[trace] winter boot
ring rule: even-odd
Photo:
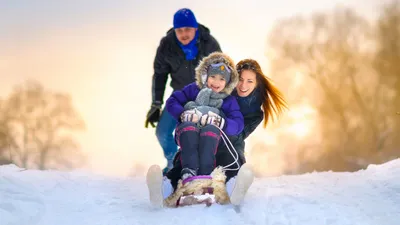
[[[244,164],[240,169],[237,176],[230,179],[226,184],[226,189],[230,198],[231,204],[236,205],[240,205],[240,204],[243,200],[246,194],[254,179],[254,175],[250,165],[246,164]]]
[[[163,206],[163,202],[165,198],[172,194],[174,190],[170,181],[167,177],[163,177],[161,168],[157,165],[152,165],[148,170],[146,177],[146,180],[149,192],[150,201],[153,206],[159,208]]]
[[[193,176],[196,176],[197,174],[198,173],[194,170],[187,168],[183,168],[181,172],[181,175],[182,181]]]

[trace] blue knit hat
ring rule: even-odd
[[[197,20],[196,20],[195,16],[191,10],[187,8],[183,8],[179,10],[174,14],[173,24],[174,28],[175,29],[183,27],[190,27],[197,28],[198,26]]]

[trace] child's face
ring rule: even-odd
[[[208,76],[207,81],[207,86],[213,90],[214,92],[218,93],[222,91],[225,87],[226,85],[226,81],[224,77],[224,76],[217,74],[213,75]]]

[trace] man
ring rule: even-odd
[[[153,128],[157,122],[156,135],[158,140],[164,152],[164,156],[167,160],[167,165],[163,171],[165,172],[173,166],[173,159],[178,147],[175,142],[173,134],[177,121],[165,110],[160,111],[162,108],[167,79],[170,73],[171,79],[170,85],[174,90],[179,90],[190,83],[195,82],[195,69],[201,59],[206,56],[215,51],[221,51],[220,45],[214,37],[210,34],[210,30],[205,26],[197,22],[196,17],[190,9],[184,8],[177,11],[174,15],[173,22],[173,26],[161,40],[155,56],[154,65],[154,73],[152,81],[152,102],[151,107],[147,114],[145,125],[147,129],[149,122]]]

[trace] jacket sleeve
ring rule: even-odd
[[[178,121],[180,121],[180,115],[185,111],[184,108],[185,104],[190,101],[194,101],[198,91],[197,87],[195,83],[191,83],[183,88],[182,90],[177,90],[173,92],[166,102],[166,110]]]
[[[167,48],[166,41],[164,37],[162,40],[161,38],[160,44],[157,50],[153,66],[154,68],[154,72],[152,80],[152,99],[153,103],[158,102],[156,103],[163,104],[163,100],[167,82],[168,76],[171,70],[170,66],[165,60],[165,52]]]
[[[222,129],[228,136],[233,135],[237,135],[243,131],[244,125],[244,118],[240,110],[240,108],[238,104],[236,99],[232,96],[230,96],[231,100],[226,110],[222,110],[225,115],[225,125],[223,129]]]
[[[244,141],[258,126],[262,121],[263,119],[263,113],[264,112],[261,111],[257,112],[244,118],[244,128],[242,134],[241,132],[242,138]]]

